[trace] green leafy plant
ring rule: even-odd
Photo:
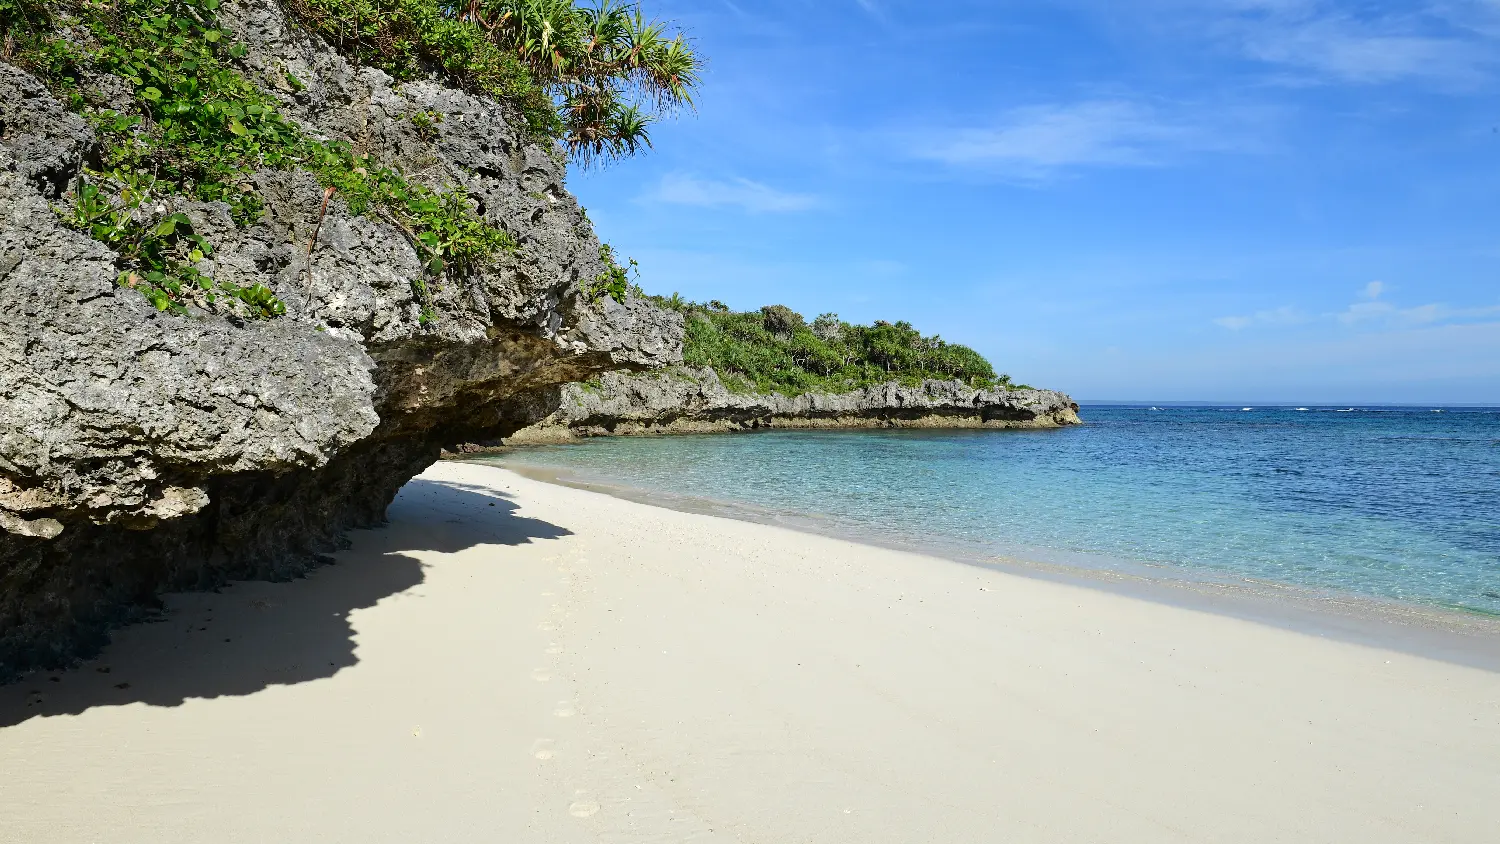
[[[436,140],[439,134],[438,125],[442,123],[443,117],[441,113],[430,111],[418,111],[409,118],[416,128],[419,135],[425,140],[430,142]]]
[[[244,303],[250,310],[251,315],[256,318],[267,319],[282,316],[286,313],[285,305],[274,294],[271,290],[259,284],[255,284],[249,287],[238,287],[221,281],[218,286],[230,295]]]
[[[215,281],[195,267],[214,252],[207,240],[195,232],[188,216],[176,212],[147,223],[141,210],[139,198],[126,188],[118,201],[110,199],[98,185],[85,182],[76,190],[72,207],[60,210],[66,222],[115,250],[119,284],[142,293],[158,310],[184,314],[189,304],[215,301],[217,291],[243,302],[251,318],[268,319],[285,315],[285,305],[267,288],[259,284],[246,287]]]
[[[13,28],[18,29],[24,26],[37,31],[42,31],[50,27],[53,21],[52,14],[43,0],[0,0],[0,26],[6,34],[10,34]]]
[[[373,213],[400,227],[422,257],[425,271],[431,276],[469,272],[503,252],[514,251],[518,245],[508,233],[476,217],[465,195],[455,190],[438,191],[407,180],[393,168],[380,166],[368,156],[359,156],[344,142],[332,142],[306,145],[303,162],[326,186],[333,187],[354,215]]]
[[[588,292],[591,298],[597,299],[606,294],[622,304],[626,301],[632,287],[630,277],[639,277],[639,265],[633,258],[627,259],[627,265],[623,266],[616,263],[614,249],[607,244],[602,244],[599,251],[600,259],[606,263],[606,269],[597,276]]]
[[[220,0],[113,0],[109,3],[0,0],[4,56],[32,70],[96,127],[102,153],[61,214],[68,223],[116,250],[122,284],[142,293],[161,310],[179,313],[224,293],[257,318],[285,315],[286,307],[267,287],[219,284],[196,268],[214,251],[183,214],[166,214],[163,201],[174,196],[225,203],[239,226],[259,221],[264,203],[251,177],[260,168],[308,170],[355,215],[375,215],[401,229],[421,258],[425,277],[412,284],[426,325],[437,318],[429,289],[446,275],[470,273],[518,245],[508,233],[478,217],[463,191],[424,186],[340,142],[311,139],[279,112],[276,100],[253,86],[238,69],[247,51],[216,26]],[[314,29],[356,59],[385,67],[400,78],[416,78],[434,69],[501,98],[527,114],[533,130],[564,139],[575,158],[586,161],[627,155],[648,144],[646,107],[662,114],[690,103],[699,68],[688,42],[628,4],[607,0],[582,8],[568,0],[476,1],[462,6],[433,0],[291,0],[290,6]],[[600,249],[607,268],[594,280],[590,293],[624,302],[639,271],[634,260],[621,267],[608,246]],[[128,106],[90,101],[78,80],[96,74],[110,74],[131,86]],[[441,115],[421,111],[410,119],[424,137],[435,138]],[[305,84],[282,67],[289,85],[300,91]]]
[[[188,303],[200,298],[212,302],[214,283],[194,266],[212,252],[212,248],[203,237],[194,232],[189,218],[179,213],[168,215],[155,222],[143,222],[138,199],[133,201],[128,190],[118,203],[110,200],[96,184],[83,183],[76,192],[72,208],[59,211],[68,223],[111,247],[115,251],[120,284],[140,292],[160,310],[184,313]]]
[[[77,87],[80,74],[79,52],[65,39],[55,33],[59,20],[44,0],[0,0],[0,60],[16,65],[53,82],[53,92],[76,109],[84,101]]]
[[[93,38],[87,60],[94,71],[117,75],[133,86],[133,114],[100,110],[92,113],[107,148],[102,171],[140,193],[184,194],[200,200],[227,202],[236,221],[246,223],[258,218],[263,203],[246,182],[247,174],[262,166],[289,168],[297,163],[301,133],[277,112],[275,100],[253,86],[231,65],[246,53],[243,45],[229,42],[212,21],[220,0],[119,0],[111,6],[83,5],[81,22]]]

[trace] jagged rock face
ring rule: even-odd
[[[62,664],[98,646],[109,627],[149,609],[163,589],[212,586],[234,577],[284,577],[298,573],[338,544],[346,528],[378,524],[398,488],[436,459],[444,443],[508,435],[553,411],[560,384],[613,370],[679,362],[682,318],[639,301],[591,300],[580,288],[604,269],[592,229],[564,185],[564,163],[511,128],[497,104],[430,81],[397,86],[381,71],[355,67],[292,26],[271,0],[227,3],[221,21],[248,44],[251,76],[282,99],[286,114],[319,135],[342,139],[433,184],[462,186],[484,218],[512,233],[522,248],[483,271],[432,290],[438,320],[424,327],[410,280],[421,276],[419,258],[399,231],[377,219],[354,216],[335,198],[309,259],[306,246],[317,223],[322,190],[309,174],[263,171],[252,178],[268,207],[261,223],[238,229],[222,205],[176,200],[167,211],[183,211],[216,248],[203,270],[220,281],[265,285],[287,304],[287,317],[256,322],[200,312],[184,317],[159,313],[139,294],[119,287],[108,248],[63,226],[53,207],[96,151],[89,124],[64,110],[33,77],[0,62],[0,682],[28,669]],[[424,138],[409,117],[418,110],[443,114],[435,139]],[[282,89],[288,68],[307,86],[300,92]]]
[[[1079,424],[1078,405],[1066,394],[1045,390],[974,390],[957,381],[926,381],[916,386],[888,383],[840,394],[815,393],[794,397],[728,391],[713,370],[678,367],[646,374],[611,372],[588,384],[568,384],[560,389],[559,409],[545,419],[505,439],[505,444],[558,443],[580,437],[674,433],[698,433],[773,428],[1040,428]]]

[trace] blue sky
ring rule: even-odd
[[[1500,0],[1365,2],[1299,0],[647,0],[647,10],[686,27],[710,61],[696,114],[654,127],[655,150],[643,157],[569,177],[602,237],[641,263],[643,287],[747,309],[780,302],[810,316],[831,310],[852,321],[908,319],[922,330],[973,346],[1018,380],[1063,389],[1082,399],[1327,402],[1500,402]]]

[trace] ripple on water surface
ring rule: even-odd
[[[584,479],[805,515],[844,529],[890,539],[964,545],[980,554],[1022,556],[1033,549],[1087,553],[1500,615],[1500,411],[1479,409],[1383,408],[1149,408],[1093,406],[1083,409],[1088,425],[1057,431],[777,431],[752,434],[610,439],[516,451],[499,458],[500,464],[563,470]]]

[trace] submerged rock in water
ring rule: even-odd
[[[379,524],[399,487],[434,461],[445,443],[503,436],[536,422],[555,409],[559,385],[613,370],[656,366],[680,361],[682,317],[633,298],[623,304],[586,295],[582,287],[605,270],[596,236],[564,184],[564,165],[552,149],[529,140],[493,101],[433,82],[396,83],[380,70],[356,67],[293,25],[271,0],[225,3],[220,22],[250,49],[244,61],[253,81],[278,98],[284,113],[311,134],[355,142],[376,160],[463,190],[480,216],[511,234],[521,248],[470,274],[446,279],[423,302],[412,280],[422,278],[422,262],[405,233],[376,216],[356,216],[335,196],[310,257],[305,249],[319,222],[323,188],[306,172],[263,170],[251,179],[267,205],[259,222],[236,227],[223,203],[169,200],[215,248],[201,268],[220,283],[267,286],[286,306],[286,316],[259,321],[197,310],[184,317],[160,312],[139,293],[118,285],[115,257],[105,245],[67,227],[53,209],[98,151],[90,124],[65,110],[36,78],[0,62],[0,682],[30,669],[63,665],[99,647],[111,626],[151,610],[161,590],[212,587],[232,578],[296,576],[340,544],[345,529]],[[442,113],[437,132],[422,132],[410,117],[418,113]],[[295,72],[297,91],[275,81]]]
[[[562,386],[558,411],[506,439],[506,444],[548,443],[595,436],[720,432],[768,428],[1045,428],[1079,424],[1078,406],[1068,395],[1048,390],[975,390],[961,382],[927,380],[915,386],[892,382],[838,394],[812,393],[794,397],[729,391],[711,368],[673,367],[663,371],[639,374],[611,372],[593,382]]]

